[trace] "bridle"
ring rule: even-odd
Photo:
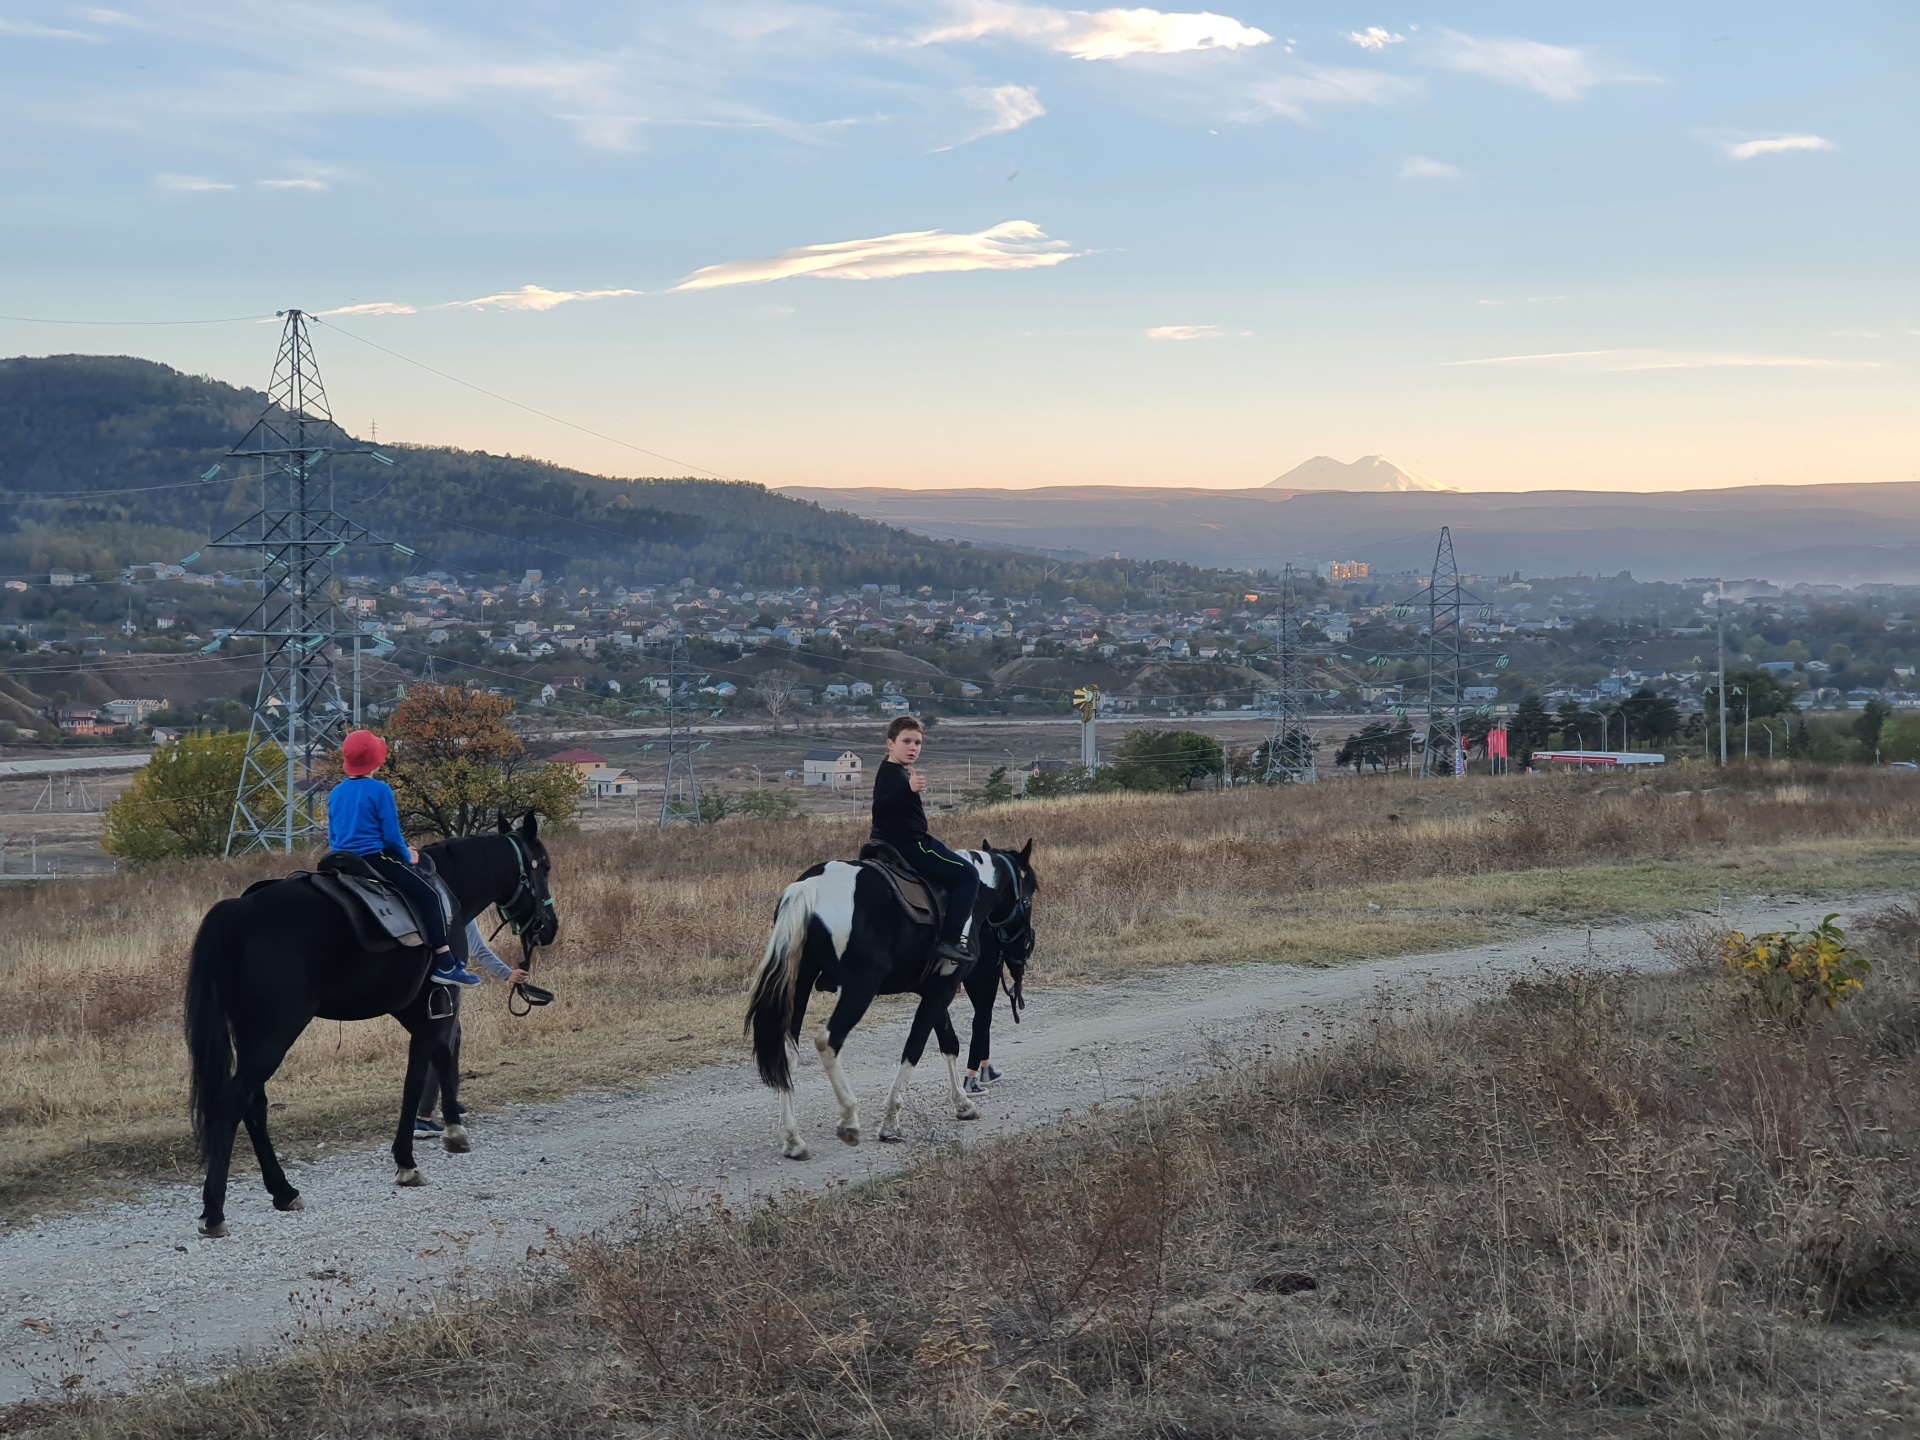
[[[520,940],[523,954],[522,969],[530,968],[534,950],[551,942],[557,933],[558,923],[551,895],[542,896],[534,881],[532,862],[519,837],[507,831],[504,835],[512,847],[518,870],[516,888],[508,898],[496,906],[501,919],[490,940],[506,927]],[[516,983],[508,997],[508,1011],[517,1017],[525,1016],[534,1008],[552,1002],[552,993],[540,987]]]
[[[1024,1005],[1024,966],[1036,943],[1031,920],[1032,895],[1023,886],[1018,868],[1004,851],[991,850],[995,864],[1004,866],[1010,883],[1013,902],[1005,916],[997,920],[989,914],[984,925],[999,945],[1003,963],[1001,987],[1008,1000],[1014,1022],[1018,1025]]]

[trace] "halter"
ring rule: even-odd
[[[555,906],[550,894],[543,899],[533,882],[531,861],[518,837],[507,831],[504,836],[512,847],[517,863],[517,886],[508,899],[495,905],[501,919],[489,939],[496,938],[502,928],[509,928],[523,946],[522,968],[530,968],[533,953],[538,943],[530,937]],[[533,1008],[552,1002],[552,993],[541,988],[516,983],[508,997],[509,1012],[517,1017],[527,1015]],[[517,999],[525,1008],[514,1008]]]
[[[994,862],[1005,867],[1013,897],[1013,903],[1006,917],[996,921],[989,914],[984,925],[1001,947],[1006,964],[1001,975],[1001,987],[1008,1000],[1014,1022],[1018,1025],[1024,1005],[1023,975],[1012,974],[1016,966],[1022,969],[1035,944],[1031,921],[1031,895],[1024,891],[1018,869],[1007,855],[999,851],[990,851]],[[1017,950],[1019,959],[1008,959],[1008,953]]]

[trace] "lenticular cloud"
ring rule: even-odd
[[[800,247],[765,258],[721,263],[697,270],[674,288],[681,291],[770,282],[800,276],[854,280],[886,279],[922,274],[982,270],[1018,270],[1056,265],[1077,255],[1064,241],[1051,239],[1034,223],[1015,219],[973,234],[955,234],[933,230]]]

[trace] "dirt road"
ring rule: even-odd
[[[1039,968],[1026,1024],[997,1026],[996,1059],[1006,1071],[973,1124],[954,1120],[939,1057],[921,1067],[907,1112],[907,1144],[873,1142],[904,1034],[903,1010],[854,1033],[844,1063],[860,1099],[868,1142],[851,1149],[834,1140],[831,1097],[809,1046],[798,1075],[798,1103],[814,1157],[802,1163],[779,1158],[775,1103],[744,1060],[660,1078],[625,1096],[590,1095],[473,1118],[474,1153],[458,1157],[422,1145],[427,1188],[397,1190],[386,1148],[362,1144],[291,1171],[308,1208],[278,1215],[252,1173],[237,1176],[229,1207],[230,1239],[196,1237],[197,1186],[157,1184],[136,1201],[60,1216],[0,1236],[0,1405],[78,1385],[122,1390],[168,1376],[191,1379],[302,1343],[320,1328],[367,1326],[554,1265],[544,1254],[553,1235],[628,1231],[643,1201],[653,1213],[855,1182],[898,1169],[930,1146],[979,1141],[1188,1083],[1267,1045],[1289,1048],[1320,1039],[1383,992],[1408,1001],[1458,1002],[1539,961],[1661,967],[1644,925],[1552,932],[1493,946],[1317,970],[1259,965],[1188,970],[1050,993]],[[1855,915],[1875,906],[1874,896],[1839,902],[1774,897],[1734,903],[1722,919],[1747,930],[1813,923],[1828,909]]]

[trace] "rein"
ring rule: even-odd
[[[551,896],[542,900],[533,882],[530,862],[518,837],[509,832],[504,835],[512,847],[516,860],[518,875],[516,888],[506,901],[497,904],[500,921],[489,938],[489,943],[505,928],[509,928],[521,944],[523,953],[522,968],[530,968],[537,942],[532,938],[536,925],[545,918],[541,912],[554,908]],[[535,1008],[551,1003],[554,994],[542,987],[516,982],[508,996],[508,1012],[519,1019],[527,1015]],[[524,900],[528,903],[521,914],[514,913]]]
[[[1013,904],[1006,917],[997,921],[989,915],[984,924],[1004,951],[1015,949],[1015,934],[1019,934],[1024,949],[1019,962],[1022,968],[1032,948],[1031,896],[1023,892],[1018,869],[1004,853],[992,851],[994,863],[1005,866],[1013,894]],[[1024,1004],[1023,975],[1013,975],[1014,965],[1010,962],[1002,967],[1001,988],[1008,1001],[1014,1023],[1019,1024]]]

